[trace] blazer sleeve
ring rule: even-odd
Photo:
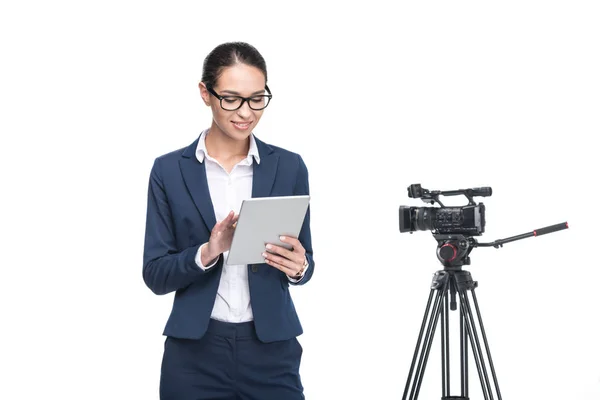
[[[295,285],[302,285],[307,283],[312,277],[315,265],[313,254],[310,225],[310,205],[309,205],[298,239],[302,244],[306,252],[306,256],[309,265],[306,270],[304,276],[298,282],[290,281],[290,284]],[[294,195],[309,195],[309,187],[308,170],[301,156],[298,156],[299,160],[299,165],[296,184],[294,191]]]
[[[156,159],[152,168],[149,181],[147,211],[143,260],[143,278],[145,283],[155,294],[160,295],[169,293],[188,286],[205,274],[217,268],[211,268],[205,271],[196,264],[195,257],[201,244],[181,250],[176,245],[175,229],[161,173],[160,159]],[[222,263],[222,257],[220,256],[216,266]]]

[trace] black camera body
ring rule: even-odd
[[[477,205],[470,205],[459,207],[445,207],[441,208],[433,207],[418,207],[400,206],[400,232],[411,232],[419,230],[430,230],[437,234],[462,234],[472,236],[480,236],[485,230],[485,205],[481,203]]]
[[[407,188],[409,198],[420,198],[425,202],[433,204],[437,202],[442,207],[422,207],[400,206],[399,215],[400,232],[412,232],[420,230],[429,230],[436,234],[459,234],[467,236],[480,236],[485,230],[485,207],[483,203],[475,204],[473,196],[491,196],[493,190],[489,187],[456,190],[450,191],[431,191],[422,188],[420,184],[413,184]],[[445,207],[439,199],[440,195],[448,196],[457,195],[465,195],[469,201],[468,205],[456,207]]]

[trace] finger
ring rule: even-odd
[[[280,236],[280,240],[284,243],[290,244],[292,247],[294,252],[301,254],[305,254],[305,250],[300,241],[296,238],[288,236]]]
[[[233,216],[231,219],[230,223],[228,224],[226,228],[229,229],[235,229],[237,225],[238,217],[239,216]]]
[[[280,246],[272,244],[267,244],[265,248],[269,251],[268,252],[280,255],[285,258],[291,260],[295,260],[296,263],[300,262],[301,258],[298,253],[292,251]],[[302,262],[303,264],[303,259]]]
[[[221,221],[214,225],[217,232],[221,232],[228,228],[231,224],[231,220],[233,219],[234,212],[230,210],[230,213]]]
[[[303,261],[301,263],[273,254],[264,251],[263,256],[267,262],[269,261],[275,264],[283,266],[289,269],[294,271],[294,274],[299,271],[302,267]]]
[[[265,263],[273,267],[278,269],[287,275],[292,277],[296,275],[299,271],[299,269],[293,269],[286,266],[278,263],[274,261],[267,259],[266,258]]]

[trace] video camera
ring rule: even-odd
[[[501,399],[501,396],[481,315],[474,289],[479,285],[473,280],[469,271],[462,270],[462,266],[470,264],[470,252],[477,247],[489,247],[500,248],[507,243],[531,237],[535,237],[569,228],[567,222],[552,225],[514,236],[481,244],[474,236],[482,235],[485,229],[485,207],[483,203],[475,204],[474,196],[488,197],[492,195],[492,189],[488,187],[443,191],[432,191],[422,188],[420,184],[412,184],[407,189],[409,198],[421,198],[424,202],[432,204],[438,203],[441,207],[420,207],[400,206],[399,211],[400,232],[411,232],[422,230],[430,230],[438,243],[436,253],[445,270],[435,272],[430,288],[430,292],[402,400],[417,400],[429,354],[438,322],[440,322],[442,338],[442,399],[469,399],[468,380],[469,374],[468,363],[469,343],[472,350],[485,399]],[[460,302],[460,369],[461,396],[450,396],[449,310],[456,310]],[[467,205],[455,207],[447,207],[438,199],[442,196],[465,195],[469,201]],[[494,398],[486,364],[489,364],[497,396]],[[482,333],[484,349],[478,333]],[[475,314],[472,310],[471,302],[474,306]]]
[[[492,195],[492,187],[486,187],[454,190],[450,191],[432,191],[422,188],[420,184],[412,184],[407,189],[409,198],[421,198],[424,202],[432,204],[437,203],[442,207],[420,207],[400,206],[399,213],[400,232],[413,232],[419,230],[429,230],[436,234],[461,234],[471,236],[480,236],[485,230],[485,207],[483,203],[476,204],[472,197],[478,196],[487,197]],[[464,195],[469,201],[468,205],[456,207],[447,207],[438,199],[441,195],[445,196]]]

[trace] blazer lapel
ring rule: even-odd
[[[183,157],[179,162],[184,182],[191,196],[207,227],[211,231],[216,223],[216,219],[214,209],[211,198],[206,175],[205,163],[200,163],[194,154],[198,143],[198,139],[184,150]]]
[[[269,197],[273,186],[276,174],[279,156],[277,154],[273,154],[273,149],[269,146],[255,137],[255,139],[259,153],[260,159],[260,164],[253,162],[253,174],[252,197]]]
[[[191,196],[207,227],[211,231],[216,223],[216,219],[214,209],[210,195],[206,174],[205,163],[200,163],[196,157],[195,153],[199,139],[196,139],[192,144],[185,149],[179,162],[184,182]],[[269,197],[275,180],[279,156],[273,153],[273,149],[269,146],[255,137],[260,158],[260,164],[253,162],[253,171],[252,197]]]

